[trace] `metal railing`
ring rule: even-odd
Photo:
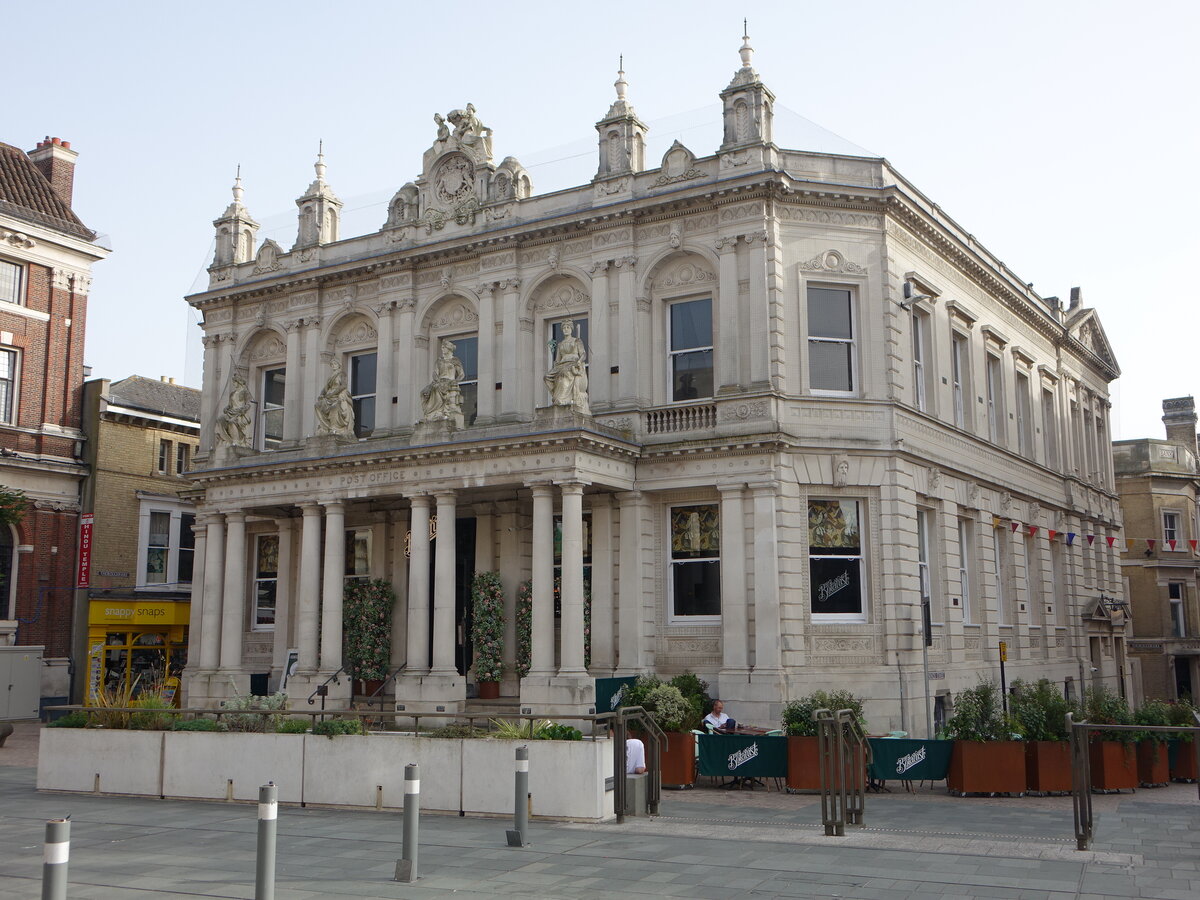
[[[813,712],[813,720],[818,726],[818,751],[821,791],[822,822],[827,836],[844,836],[846,823],[863,826],[865,820],[865,806],[867,779],[867,768],[871,760],[871,747],[853,711],[848,709],[838,710],[820,709]]]
[[[1123,731],[1186,734],[1192,734],[1192,751],[1196,756],[1197,767],[1200,771],[1200,715],[1193,711],[1196,726],[1169,726],[1119,725],[1102,723],[1074,722],[1073,713],[1066,713],[1066,723],[1069,735],[1072,772],[1072,792],[1075,834],[1078,851],[1088,850],[1094,835],[1094,824],[1092,802],[1092,781],[1091,777],[1089,731]],[[1200,779],[1196,785],[1200,796]]]
[[[649,738],[646,758],[649,787],[647,793],[648,812],[652,815],[657,815],[661,794],[661,753],[667,737],[660,727],[649,715],[643,707],[619,707],[616,711],[589,716],[596,724],[605,723],[613,730],[614,776],[614,806],[618,824],[624,824],[627,796],[625,775],[627,765],[626,742],[628,735],[628,725],[632,720],[643,726],[645,735]]]
[[[384,692],[388,685],[393,683],[399,674],[406,669],[406,664],[402,664],[394,669],[380,685],[367,697],[367,705],[372,706],[377,697],[379,702],[379,710],[381,714],[384,710],[385,695]]]
[[[328,686],[331,682],[336,684],[340,683],[338,676],[342,674],[347,674],[342,666],[330,676],[326,680],[316,687],[306,700],[309,705],[314,705],[314,698],[320,696],[322,709],[325,710],[325,698],[328,692]]]

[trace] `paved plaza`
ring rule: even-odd
[[[506,820],[432,815],[421,817],[420,881],[410,886],[391,880],[401,845],[401,817],[398,813],[286,807],[280,809],[276,896],[281,900],[333,897],[373,898],[522,896],[544,898],[599,898],[652,896],[708,898],[1011,898],[1017,900],[1136,897],[1190,900],[1200,896],[1200,804],[1193,784],[1095,798],[1097,825],[1094,851],[1075,851],[1070,798],[952,798],[941,785],[907,794],[894,784],[895,792],[868,796],[866,826],[838,839],[823,836],[817,797],[758,791],[725,792],[706,785],[687,792],[665,792],[660,817],[617,824],[589,825],[534,821],[527,849],[505,846]],[[40,897],[41,843],[46,818],[71,815],[70,897],[124,900],[157,897],[253,898],[257,808],[249,804],[157,800],[42,793],[35,791],[36,731],[24,725],[0,753],[0,899]]]

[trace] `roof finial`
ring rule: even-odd
[[[751,58],[753,51],[748,34],[748,21],[744,17],[744,26],[743,43],[739,51],[742,62],[742,68],[748,69],[751,68]]]
[[[621,102],[625,101],[628,87],[628,83],[625,78],[625,74],[623,68],[623,53],[620,58],[619,67],[618,78],[614,85],[616,89],[617,100]]]
[[[318,180],[323,182],[326,170],[323,153],[323,139],[319,141],[319,151],[317,160],[314,166]]]
[[[233,197],[235,203],[240,204],[242,201],[244,191],[243,190],[240,174],[240,164],[237,164],[235,180],[232,190]]]

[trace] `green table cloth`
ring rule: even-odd
[[[706,776],[728,777],[783,778],[787,776],[787,740],[785,736],[741,735],[699,735],[699,774]]]
[[[946,778],[950,763],[953,741],[879,738],[869,738],[873,758],[869,768],[869,776],[876,781],[897,780],[927,780],[938,781]]]

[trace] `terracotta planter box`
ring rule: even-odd
[[[1110,790],[1135,789],[1138,785],[1138,776],[1135,745],[1112,741],[1094,741],[1089,747],[1092,788],[1098,790]]]
[[[1026,769],[1023,743],[1018,741],[996,741],[990,742],[956,741],[953,748],[950,767],[947,780],[949,791],[960,793],[998,793],[1023,794],[1026,789]]]
[[[1169,773],[1172,780],[1193,782],[1200,779],[1200,773],[1198,773],[1195,751],[1195,744],[1189,741],[1173,740],[1170,744],[1169,756],[1170,760]]]
[[[1136,752],[1138,781],[1141,786],[1146,787],[1164,786],[1170,781],[1168,756],[1168,749],[1166,743],[1153,740],[1143,740],[1138,742]]]
[[[665,746],[662,751],[661,770],[661,783],[665,786],[693,786],[696,780],[696,735],[690,733],[667,733]]]
[[[1069,741],[1033,741],[1025,743],[1026,786],[1027,790],[1045,793],[1070,792],[1072,788],[1070,745]]]
[[[820,790],[819,739],[815,736],[788,736],[787,741],[787,772],[786,787],[792,790]]]
[[[500,695],[500,683],[495,681],[482,681],[477,683],[478,699],[498,699]]]

